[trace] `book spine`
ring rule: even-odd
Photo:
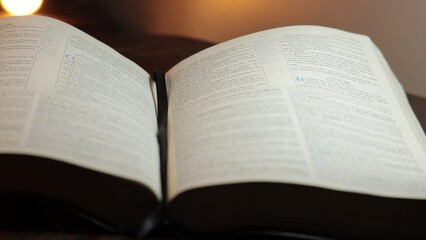
[[[167,199],[167,153],[167,128],[168,106],[168,100],[165,79],[165,72],[163,71],[156,70],[153,75],[154,79],[156,83],[158,110],[157,122],[158,126],[158,131],[157,136],[159,145],[160,155],[161,182],[162,186],[162,197],[164,205],[166,205]]]
[[[158,124],[157,137],[159,146],[160,166],[161,188],[162,199],[159,205],[151,214],[141,225],[138,230],[137,234],[136,239],[144,239],[147,234],[155,227],[161,222],[167,223],[166,214],[166,209],[168,196],[167,183],[167,128],[168,106],[168,102],[166,86],[165,81],[165,72],[160,70],[156,70],[153,74],[153,79],[156,83],[157,99],[157,126]]]

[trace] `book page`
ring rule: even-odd
[[[270,30],[249,35],[220,44],[184,60],[168,72],[169,101],[170,105],[169,132],[169,194],[171,198],[183,191],[198,187],[245,182],[278,182],[300,184],[382,196],[408,198],[426,198],[426,159],[424,134],[413,126],[414,118],[406,113],[412,111],[400,100],[401,88],[392,83],[387,64],[380,58],[374,45],[368,37],[328,28],[313,26],[297,26]]]
[[[396,77],[388,64],[380,50],[376,46],[376,50],[379,62],[383,68],[388,79],[391,87],[394,92],[398,102],[410,126],[413,130],[418,140],[425,151],[426,151],[426,142],[425,133],[422,127],[417,119],[415,114],[411,108],[406,94],[401,84]]]
[[[15,17],[0,19],[0,153],[13,153],[34,155],[51,158],[147,184],[159,197],[160,193],[158,147],[156,137],[157,129],[155,107],[151,91],[148,74],[138,66],[102,43],[75,28],[57,20],[39,16]]]

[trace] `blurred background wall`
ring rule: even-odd
[[[290,25],[303,24],[323,25],[369,35],[384,53],[392,68],[408,92],[421,96],[426,97],[426,0],[420,0],[125,0],[121,1],[113,0],[98,0],[109,15],[113,17],[127,31],[150,34],[157,34],[176,35],[200,39],[215,42],[219,42],[242,35],[270,28]]]

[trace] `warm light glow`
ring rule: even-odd
[[[11,15],[18,16],[25,15],[29,15],[35,13],[41,6],[43,2],[43,0],[1,0],[1,6]]]

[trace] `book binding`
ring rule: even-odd
[[[159,146],[161,189],[162,198],[160,204],[153,212],[141,225],[138,231],[137,238],[140,239],[144,238],[148,233],[162,221],[167,223],[167,219],[165,211],[167,204],[168,195],[167,180],[167,128],[168,106],[168,102],[166,86],[165,79],[165,72],[161,70],[156,70],[153,74],[153,79],[156,84],[157,98],[157,126],[158,124],[157,137]]]

